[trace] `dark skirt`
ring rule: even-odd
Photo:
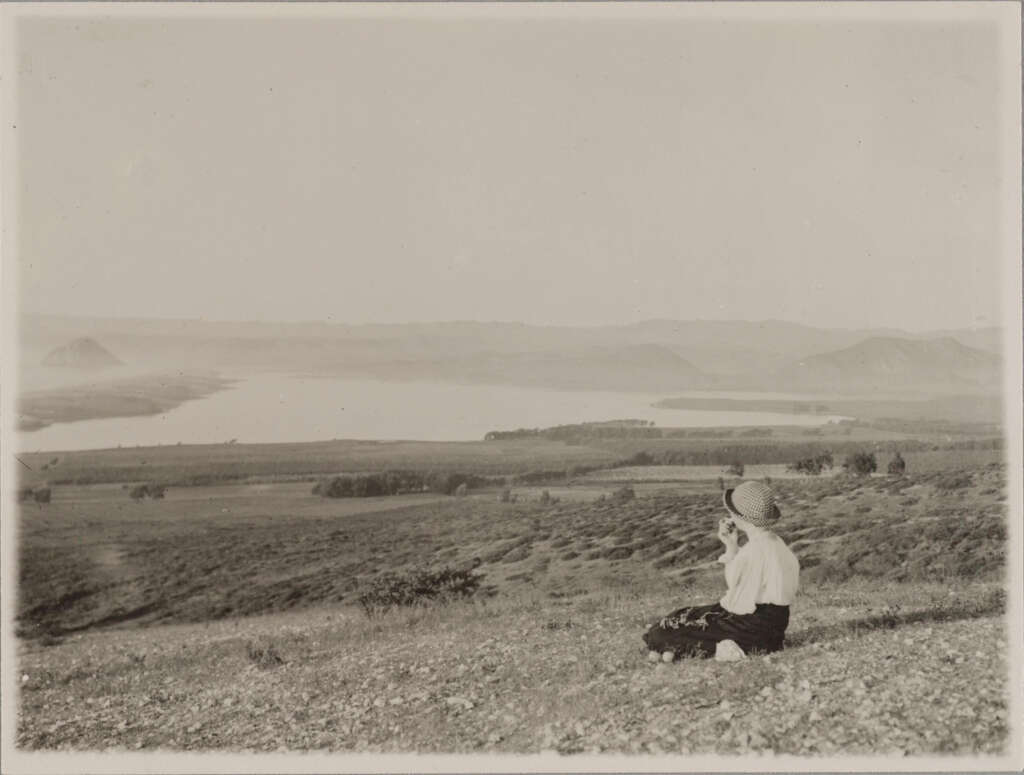
[[[753,613],[743,615],[731,613],[717,603],[710,605],[684,607],[673,612],[652,626],[644,633],[643,638],[649,649],[660,653],[671,652],[678,656],[714,657],[718,641],[732,640],[746,653],[773,652],[782,649],[785,631],[789,620],[789,607],[770,604],[758,604]]]

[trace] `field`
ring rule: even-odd
[[[174,485],[217,483],[259,478],[268,480],[295,479],[311,480],[322,475],[389,470],[456,471],[483,475],[514,474],[540,469],[566,469],[576,465],[606,465],[616,462],[616,453],[599,448],[544,441],[468,442],[372,441],[345,440],[292,444],[239,444],[162,446],[59,453],[33,453],[18,456],[27,467],[20,471],[26,483],[82,484],[155,480]]]
[[[734,666],[711,662],[649,666],[639,640],[644,624],[687,600],[714,600],[723,590],[714,530],[720,511],[718,484],[712,478],[634,485],[635,498],[615,494],[622,482],[517,488],[518,502],[500,503],[495,490],[457,498],[430,494],[335,500],[311,495],[309,482],[239,483],[219,486],[171,487],[163,500],[132,501],[121,484],[55,486],[52,503],[22,505],[18,618],[22,699],[18,744],[30,749],[95,748],[401,750],[530,752],[537,751],[860,753],[1000,752],[1007,741],[1003,575],[1006,538],[1004,467],[975,450],[973,462],[959,453],[923,452],[906,477],[828,477],[778,480],[785,517],[779,531],[802,560],[802,588],[784,653]],[[478,558],[483,591],[470,601],[387,613],[368,620],[356,603],[377,577],[421,567],[471,567]],[[134,450],[117,452],[132,471]],[[544,488],[557,502],[540,502]]]

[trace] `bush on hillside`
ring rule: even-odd
[[[874,453],[869,453],[861,451],[850,454],[845,459],[843,465],[843,469],[848,472],[860,476],[866,476],[877,471],[877,461]]]
[[[133,486],[129,493],[130,497],[134,500],[139,501],[146,497],[156,499],[160,499],[164,498],[166,486],[152,483]]]
[[[435,571],[420,569],[401,574],[387,573],[374,580],[358,598],[359,603],[368,618],[379,616],[396,607],[407,607],[449,602],[456,599],[470,598],[479,590],[482,576],[474,574],[474,568],[458,569],[447,567]]]
[[[897,450],[888,465],[887,469],[888,475],[899,476],[903,476],[906,471],[906,462]]]
[[[42,487],[34,490],[33,495],[34,500],[36,503],[45,504],[51,501],[51,487]]]
[[[792,472],[816,476],[821,474],[823,470],[833,468],[833,458],[831,452],[826,452],[815,456],[800,459],[788,465],[786,469]]]
[[[22,487],[17,490],[17,502],[20,503],[28,502],[34,499],[34,491],[32,487]]]

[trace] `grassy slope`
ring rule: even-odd
[[[567,599],[517,596],[423,611],[401,611],[373,623],[344,607],[208,624],[82,635],[50,648],[29,645],[20,658],[23,698],[17,743],[29,749],[173,749],[509,752],[737,753],[768,750],[792,754],[1000,753],[1007,743],[1006,650],[1000,587],[987,584],[897,586],[861,583],[809,587],[795,608],[787,649],[769,659],[753,657],[738,665],[690,660],[671,666],[646,662],[639,636],[644,624],[684,599],[709,597],[711,589],[626,587]],[[878,617],[883,603],[903,606],[896,615]],[[283,663],[249,657],[260,650],[279,656]]]
[[[327,500],[311,495],[307,484],[284,484],[170,490],[164,501],[132,502],[120,487],[60,488],[49,506],[25,505],[22,519],[19,612],[25,632],[70,630],[123,619],[135,621],[200,621],[223,616],[281,610],[325,602],[352,601],[362,585],[380,573],[419,565],[468,564],[480,556],[488,582],[505,592],[525,587],[563,593],[604,585],[609,578],[671,571],[681,578],[701,574],[720,552],[713,530],[721,509],[714,482],[691,482],[654,491],[629,503],[574,501],[546,507],[535,502],[501,504],[490,494],[462,499],[414,496],[365,500]],[[810,578],[844,578],[852,573],[898,580],[975,576],[1001,567],[1005,538],[1002,468],[994,464],[970,474],[963,488],[944,496],[936,489],[955,475],[945,472],[912,475],[902,479],[776,481],[788,515],[779,532],[794,545]]]
[[[785,653],[736,665],[696,662],[662,666],[646,664],[639,637],[644,624],[683,602],[713,600],[723,587],[712,530],[720,508],[714,482],[688,482],[649,492],[631,502],[496,503],[492,496],[329,501],[310,496],[306,486],[285,484],[170,490],[167,501],[132,503],[119,487],[59,488],[53,505],[26,507],[23,521],[20,613],[25,634],[19,668],[24,675],[19,741],[26,748],[316,748],[336,750],[726,752],[770,749],[780,753],[997,752],[1006,744],[1006,647],[1000,578],[1005,544],[1004,471],[993,464],[972,470],[914,474],[904,479],[777,481],[787,516],[779,532],[791,542],[805,569]],[[496,595],[476,602],[392,614],[369,622],[350,603],[362,584],[382,571],[417,565],[469,562],[475,555]],[[259,648],[281,655],[283,664],[261,668]],[[264,616],[217,619],[230,611]],[[966,473],[959,489],[941,489]],[[135,613],[115,628],[100,625]]]

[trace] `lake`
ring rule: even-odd
[[[658,409],[651,405],[661,399],[681,396],[742,398],[748,395],[705,392],[658,394],[576,391],[428,382],[386,382],[371,380],[267,375],[242,379],[235,386],[203,399],[189,401],[164,414],[60,423],[19,435],[19,447],[26,451],[55,451],[185,443],[220,443],[235,439],[241,443],[324,441],[334,439],[413,440],[446,441],[479,440],[489,431],[630,418],[649,420],[662,427],[686,426],[691,427],[767,425],[820,425],[842,417],[761,412]],[[755,394],[759,396],[802,400],[792,395]]]

